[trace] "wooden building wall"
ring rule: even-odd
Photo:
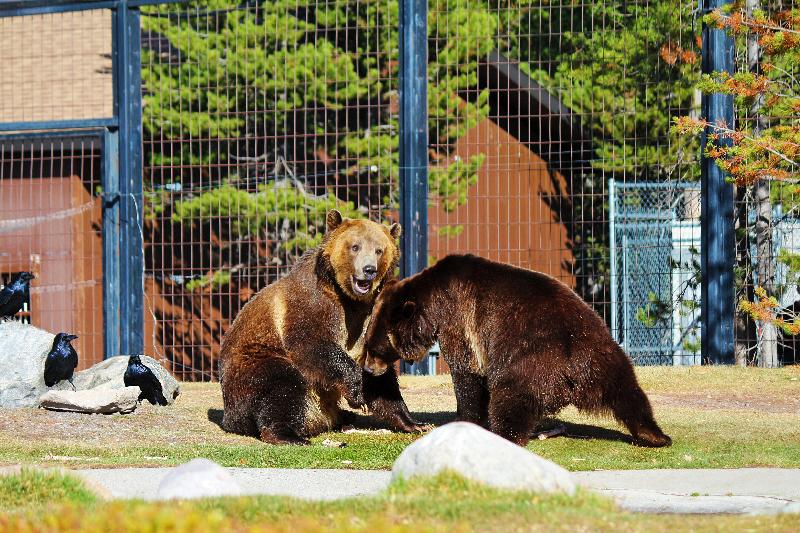
[[[32,282],[30,318],[33,325],[53,333],[66,332],[80,336],[73,344],[79,353],[79,370],[103,360],[103,330],[101,206],[99,199],[89,194],[80,177],[72,176],[25,179],[0,179],[0,271],[4,273],[31,271],[38,277]]]
[[[470,253],[498,261],[547,273],[572,286],[575,282],[572,270],[573,256],[569,248],[567,228],[558,218],[558,210],[565,207],[567,199],[567,185],[563,176],[548,167],[547,163],[490,119],[485,119],[465,134],[457,143],[452,157],[459,157],[465,161],[477,154],[485,154],[484,163],[479,172],[477,183],[469,189],[466,203],[448,214],[441,203],[429,207],[429,255],[435,260],[451,253]],[[442,233],[446,227],[462,228],[458,236],[447,236]]]

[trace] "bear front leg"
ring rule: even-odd
[[[457,416],[458,420],[474,423],[483,427],[488,427],[488,416],[489,394],[486,382],[486,378],[473,373],[451,370],[457,405]]]
[[[343,350],[339,347],[334,345],[328,345],[311,350],[297,359],[298,363],[302,361],[302,370],[304,374],[327,389],[338,388],[350,406],[355,409],[363,407],[365,403],[362,387],[362,370],[354,360]]]
[[[406,404],[401,395],[397,376],[393,366],[389,366],[386,372],[378,377],[364,371],[362,378],[363,382],[364,399],[373,417],[394,431],[405,432],[422,432],[429,428],[415,420],[411,415]]]

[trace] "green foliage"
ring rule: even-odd
[[[682,179],[697,179],[699,172],[695,165],[678,165],[692,159],[697,146],[695,141],[670,133],[671,116],[678,110],[689,111],[693,105],[694,85],[697,79],[698,49],[692,41],[694,36],[685,30],[696,3],[683,0],[679,2],[661,0],[644,4],[629,2],[597,2],[574,10],[541,8],[544,13],[531,17],[531,21],[546,20],[551,26],[569,28],[556,43],[550,43],[547,50],[552,52],[556,67],[548,70],[527,68],[534,78],[559,96],[566,105],[584,119],[598,153],[591,163],[596,169],[620,175],[647,172],[649,180]],[[602,19],[602,28],[592,27]]]
[[[198,291],[210,286],[213,289],[218,289],[229,284],[231,280],[231,275],[230,271],[224,270],[218,270],[209,276],[205,276],[200,278],[194,279],[186,283],[185,287],[187,291],[192,292]]]
[[[175,202],[172,213],[172,222],[180,224],[208,224],[221,220],[226,220],[226,227],[219,230],[228,242],[235,243],[243,240],[268,239],[269,234],[283,231],[284,238],[273,240],[276,256],[278,248],[284,253],[299,254],[319,244],[323,236],[326,213],[332,209],[339,209],[345,217],[358,218],[362,216],[351,202],[342,202],[332,194],[317,196],[308,195],[302,188],[288,180],[258,187],[258,192],[250,193],[227,184],[207,191],[188,200]]]
[[[162,222],[193,228],[203,225],[221,241],[221,249],[198,253],[190,259],[196,277],[183,288],[194,291],[212,283],[206,272],[230,271],[232,256],[244,259],[244,271],[266,254],[284,265],[320,241],[325,210],[338,206],[354,217],[368,210],[398,208],[399,136],[397,109],[398,3],[338,1],[326,3],[283,1],[243,5],[231,0],[143,7],[142,27],[164,41],[143,50],[145,156],[154,173],[146,187],[146,218],[156,230]],[[438,147],[430,177],[430,196],[450,210],[464,203],[485,157],[477,154],[464,163],[449,156],[454,142],[489,114],[489,94],[485,91],[468,100],[459,92],[477,86],[479,60],[494,47],[499,18],[479,2],[431,2],[430,33],[438,37],[429,64],[429,113],[431,145]],[[271,187],[270,167],[278,160],[316,162],[312,168],[327,170],[322,161],[345,163],[321,179],[299,176],[294,187]],[[182,189],[180,197],[160,188],[159,181],[168,180]],[[251,250],[247,238],[259,238],[267,250]],[[329,190],[322,200],[308,192]],[[274,140],[283,137],[293,137],[291,144]],[[252,180],[262,184],[253,192]]]
[[[653,291],[648,292],[648,303],[644,306],[637,309],[635,314],[635,318],[646,327],[651,328],[655,327],[658,323],[667,320],[671,314],[671,307],[667,302],[663,302]]]

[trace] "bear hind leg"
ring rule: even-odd
[[[263,392],[254,414],[255,424],[259,436],[262,441],[272,444],[285,444],[306,445],[310,443],[305,434],[305,420],[306,400],[308,393],[307,383],[299,371],[287,361],[275,359],[271,361],[265,362],[263,378],[261,382]]]
[[[671,438],[664,433],[655,421],[650,403],[645,393],[638,384],[633,369],[626,356],[620,350],[620,355],[625,358],[619,369],[617,378],[606,380],[606,386],[604,397],[605,406],[610,409],[616,419],[627,427],[633,437],[635,444],[648,447],[660,447],[672,445]]]

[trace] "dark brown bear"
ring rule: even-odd
[[[629,429],[636,443],[647,446],[667,446],[672,441],[656,424],[648,398],[638,384],[629,358],[613,340],[603,320],[566,285],[547,275],[517,268],[469,255],[451,255],[420,273],[402,281],[387,284],[377,301],[367,333],[367,370],[378,376],[400,357],[410,361],[419,360],[437,339],[443,356],[451,369],[460,419],[480,424],[517,444],[525,445],[538,421],[545,415],[555,414],[570,403],[587,412],[610,412]]]
[[[310,436],[338,427],[343,421],[339,403],[343,396],[352,407],[367,405],[378,419],[395,430],[416,431],[421,427],[412,419],[400,394],[396,375],[392,370],[384,377],[362,376],[364,334],[375,298],[386,282],[393,277],[399,254],[396,242],[401,230],[398,224],[387,227],[371,221],[345,219],[334,209],[327,214],[327,232],[321,244],[301,258],[288,275],[263,289],[242,308],[224,338],[220,356],[220,378],[224,404],[223,427],[226,431],[260,437],[264,442],[306,444]]]

